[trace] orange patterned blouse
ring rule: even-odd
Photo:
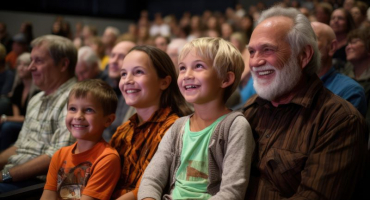
[[[136,199],[141,177],[147,166],[154,155],[161,140],[165,133],[178,118],[177,114],[173,113],[169,107],[157,110],[149,119],[149,120],[139,125],[138,117],[136,113],[127,121],[118,127],[109,144],[116,149],[120,155],[122,166],[121,176],[118,182],[112,197],[117,198],[128,192],[133,191]]]

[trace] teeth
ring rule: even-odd
[[[73,125],[74,127],[79,128],[84,127],[88,127],[84,125]]]
[[[267,75],[273,73],[273,71],[262,71],[257,73],[260,75]]]
[[[129,94],[134,93],[139,91],[137,90],[127,90],[126,92]]]
[[[187,89],[193,88],[197,88],[197,86],[193,85],[188,85],[184,87]]]

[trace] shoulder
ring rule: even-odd
[[[42,91],[36,94],[30,99],[29,104],[34,104],[40,101],[41,97],[44,96],[45,93]]]
[[[353,105],[339,96],[336,95],[325,88],[323,91],[318,94],[318,97],[315,103],[313,103],[312,107],[312,111],[318,111],[323,115],[332,116],[330,115],[335,115],[335,116],[339,115],[348,116],[348,115],[361,116],[361,115]],[[330,109],[330,112],[326,112],[329,111]]]
[[[63,147],[58,150],[53,154],[53,158],[59,160],[65,160],[65,157],[67,157],[71,155],[72,155],[72,149],[75,147],[76,143],[72,144],[73,145]]]
[[[351,78],[342,74],[338,73],[337,72],[335,79],[334,78],[333,83],[335,83],[341,85],[342,85],[343,88],[351,89],[352,88],[361,89],[363,90],[361,85]]]
[[[103,154],[108,155],[114,155],[118,157],[119,157],[119,155],[115,148],[114,149],[111,145],[104,141],[101,145],[102,145],[104,149]]]
[[[319,95],[316,101],[312,106],[312,107],[307,109],[305,113],[310,115],[310,117],[316,121],[315,123],[320,126],[320,130],[324,130],[322,133],[326,132],[325,130],[336,130],[341,128],[341,127],[349,131],[350,129],[355,128],[358,132],[362,132],[366,129],[366,124],[365,120],[359,111],[349,102],[340,97],[325,89]]]

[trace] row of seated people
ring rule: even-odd
[[[161,188],[160,195],[164,193],[164,187],[169,183],[172,189],[170,194],[179,199],[183,195],[189,198],[189,191],[182,191],[189,186],[191,189],[198,188],[193,185],[194,183],[183,182],[189,178],[187,173],[195,173],[196,176],[189,175],[191,177],[196,177],[195,180],[208,180],[202,174],[210,179],[201,185],[203,198],[209,198],[213,195],[223,199],[243,199],[247,187],[248,189],[247,195],[252,195],[257,199],[272,199],[280,197],[289,197],[295,195],[313,199],[327,198],[332,199],[348,199],[355,189],[356,183],[351,186],[344,183],[335,186],[318,188],[316,184],[320,181],[326,183],[334,180],[327,177],[314,177],[304,174],[298,176],[277,174],[272,172],[293,164],[293,159],[296,166],[289,166],[307,170],[311,173],[335,173],[327,171],[329,169],[314,168],[309,165],[317,165],[324,166],[332,164],[326,162],[326,155],[328,160],[346,156],[345,161],[337,163],[335,171],[338,180],[343,180],[349,175],[343,172],[343,167],[349,167],[354,169],[351,175],[351,180],[358,182],[359,178],[362,174],[364,161],[367,155],[367,144],[363,144],[367,139],[367,130],[362,117],[355,111],[351,105],[328,92],[327,90],[322,91],[320,84],[318,84],[315,78],[315,72],[319,73],[318,69],[312,69],[319,66],[320,59],[316,56],[319,49],[314,44],[310,43],[301,46],[299,51],[294,51],[303,53],[299,56],[291,54],[294,58],[298,57],[300,59],[294,62],[289,56],[290,52],[284,52],[283,49],[274,49],[273,45],[268,43],[264,45],[260,46],[260,38],[265,37],[275,42],[287,41],[282,38],[287,37],[286,30],[290,30],[291,24],[284,22],[278,21],[282,16],[269,16],[276,12],[289,18],[292,15],[299,15],[295,11],[278,8],[274,8],[275,10],[265,13],[265,23],[272,21],[278,25],[287,26],[285,30],[276,31],[276,35],[268,37],[263,35],[263,33],[272,33],[264,26],[264,19],[253,33],[248,49],[250,53],[250,59],[249,63],[252,70],[253,79],[256,90],[259,97],[255,96],[244,107],[244,113],[251,127],[246,123],[241,121],[240,116],[233,119],[227,132],[230,132],[232,139],[226,138],[231,147],[223,146],[224,149],[219,152],[211,148],[208,150],[215,160],[207,161],[207,149],[203,151],[201,161],[208,163],[208,165],[217,165],[217,172],[212,171],[212,175],[207,173],[207,168],[201,168],[201,172],[197,167],[205,165],[203,164],[192,164],[194,160],[190,160],[190,158],[183,158],[182,153],[188,150],[177,152],[181,157],[181,161],[177,161],[171,165],[175,164],[177,172],[173,171],[166,175],[169,171],[166,164],[171,159],[165,156],[178,146],[172,147],[175,139],[175,133],[165,136],[166,142],[158,148],[159,153],[153,160],[153,164],[149,165],[147,172],[142,179],[142,191],[143,198],[148,197],[156,199],[161,199],[157,195],[158,183]],[[60,65],[56,71],[45,69],[45,64],[41,58],[45,58],[45,53],[41,52],[43,41],[37,44],[36,40],[31,54],[33,62],[27,67],[32,73],[35,84],[44,92],[38,94],[29,104],[31,114],[27,114],[25,125],[22,129],[20,136],[15,144],[0,155],[2,159],[9,155],[13,155],[9,161],[11,166],[7,165],[2,174],[9,181],[9,175],[15,181],[21,180],[28,177],[33,173],[40,173],[42,167],[48,166],[47,158],[51,159],[52,151],[56,150],[77,138],[77,141],[81,140],[81,142],[75,144],[70,151],[74,154],[78,154],[92,146],[92,143],[83,150],[77,145],[87,139],[82,135],[85,124],[73,125],[72,121],[68,125],[68,120],[61,122],[60,118],[64,118],[69,115],[70,111],[77,111],[79,107],[72,108],[68,107],[68,112],[64,106],[61,106],[59,101],[64,101],[64,105],[72,100],[77,101],[79,96],[73,93],[68,100],[69,89],[65,89],[64,96],[59,93],[62,86],[72,81],[71,77],[75,74],[75,70],[71,70],[67,65],[72,65],[78,61],[74,58],[69,58],[68,62],[55,61],[56,65]],[[158,50],[143,50],[144,47],[135,47],[134,49],[128,48],[127,53],[114,55],[114,51],[111,55],[111,61],[116,56],[121,59],[115,70],[119,73],[118,90],[126,100],[126,104],[136,108],[137,113],[127,122],[120,127],[111,141],[111,145],[118,151],[121,158],[122,170],[118,185],[124,185],[118,190],[114,192],[115,197],[129,198],[137,194],[140,180],[144,170],[157,149],[157,145],[169,126],[160,126],[165,129],[160,134],[155,132],[155,128],[148,127],[153,117],[159,113],[161,117],[164,114],[159,111],[148,112],[149,108],[143,109],[148,97],[150,103],[157,102],[162,102],[161,95],[168,96],[163,94],[172,82],[177,79],[176,71],[171,75],[162,75],[155,62],[166,62],[166,54],[158,55],[154,52]],[[181,107],[184,97],[188,102],[193,104],[194,114],[187,118],[188,124],[178,124],[169,130],[176,130],[175,127],[181,127],[177,130],[184,130],[184,136],[192,136],[192,132],[197,132],[205,130],[209,127],[208,133],[218,133],[215,128],[227,123],[227,119],[231,119],[227,115],[230,111],[224,103],[238,86],[243,69],[235,69],[231,66],[239,66],[244,62],[239,53],[233,52],[225,52],[241,57],[235,58],[228,54],[224,55],[231,57],[229,63],[225,63],[218,66],[219,59],[223,60],[225,58],[211,57],[207,57],[207,54],[202,54],[203,50],[212,51],[201,45],[212,44],[217,41],[215,45],[222,50],[227,49],[236,50],[231,46],[224,46],[220,48],[221,43],[224,42],[210,39],[206,40],[198,39],[184,47],[182,54],[179,58],[180,62],[177,68],[179,75],[179,80],[184,80],[184,83],[178,83],[182,95],[168,95],[172,98],[180,97],[172,101],[177,102],[173,105],[170,100],[166,100],[163,106],[157,105],[158,108],[164,108],[169,106],[173,110],[177,106]],[[318,36],[322,30],[327,38],[328,37],[327,41],[333,42],[332,33],[328,27],[320,24],[312,23],[315,32],[311,30],[303,31],[302,36],[311,37],[316,33]],[[31,157],[17,154],[22,154],[22,148],[27,149],[31,144],[34,153],[37,149],[42,151],[40,156],[28,162],[24,162]],[[54,172],[67,180],[72,179],[59,169],[72,168],[69,164],[68,166],[57,166]],[[152,75],[150,71],[155,71],[158,76],[156,80],[143,79],[136,81],[135,77],[142,77],[143,74],[148,76]],[[47,148],[30,142],[46,142],[49,138],[51,142],[56,142],[57,144]],[[211,96],[217,96],[219,101],[207,105],[212,107],[204,109],[204,103],[213,100]],[[52,136],[48,135],[37,126],[42,122],[43,128],[54,130]],[[292,44],[286,42],[282,44],[279,44],[293,52],[294,47]],[[301,69],[299,73],[292,68],[285,72],[281,69],[299,65]],[[27,167],[31,167],[24,176],[17,176],[17,170],[22,171]],[[182,138],[184,141],[180,140],[181,146],[186,146],[187,142],[190,147],[196,145]],[[301,108],[293,108],[291,104],[309,107],[308,111],[302,111]],[[86,190],[87,196],[92,196],[100,189]],[[189,114],[190,110],[186,112],[171,111],[179,116],[184,116]],[[32,170],[31,165],[36,162],[41,163],[40,168]],[[52,112],[59,111],[58,115],[50,113],[45,109],[50,106],[54,108]],[[81,98],[86,98],[87,101],[94,92],[82,94]],[[114,117],[108,117],[109,123],[104,123],[104,129],[114,121]],[[209,188],[213,177],[217,179],[215,188]],[[68,132],[69,128],[74,137],[66,134],[59,138],[64,130]],[[282,61],[284,65],[273,59],[275,55],[276,57],[283,56]],[[214,84],[218,82],[209,77],[217,77],[219,73],[221,84]],[[151,66],[156,69],[138,69],[137,66]],[[168,183],[165,177],[173,177],[176,182]],[[196,155],[191,147],[187,155],[191,157]],[[145,93],[150,94],[147,98],[135,98]],[[293,152],[300,152],[294,158],[286,151]],[[214,69],[212,74],[200,74],[210,69]],[[46,186],[44,191],[52,191],[56,188]],[[160,66],[164,66],[173,65],[171,61],[167,63],[160,63]],[[326,151],[334,151],[330,148],[338,148],[335,155]],[[262,99],[270,103],[267,107],[262,105]],[[343,188],[348,188],[349,194],[343,195]],[[349,145],[351,153],[355,150],[354,156],[349,153],[346,145]],[[292,136],[298,130],[302,131],[301,135]],[[301,185],[307,186],[308,184],[314,189],[308,190]],[[156,173],[160,167],[164,167],[164,172]],[[325,159],[319,162],[317,156],[324,156]],[[70,191],[71,187],[64,187],[63,192]],[[311,27],[310,24],[303,20],[306,28]],[[154,101],[150,95],[156,96],[160,100]],[[198,138],[201,141],[210,142],[210,139]],[[308,97],[307,101],[315,101],[308,104],[302,100]],[[308,98],[310,95],[323,99],[312,99]],[[160,95],[153,95],[152,91],[159,91]],[[349,133],[351,130],[351,134],[346,134],[339,137],[339,132],[344,133]],[[214,91],[212,87],[219,85],[221,87]],[[284,132],[284,138],[287,140],[282,140],[280,132]],[[342,118],[345,115],[354,117],[350,119]],[[293,115],[298,121],[290,121]],[[252,167],[252,178],[249,177],[249,172]],[[299,90],[304,90],[308,94],[302,94]],[[267,127],[274,127],[275,133]],[[115,184],[110,183],[110,187],[114,189]],[[323,139],[318,138],[321,134],[325,135]],[[255,158],[252,163],[252,156],[253,150]],[[85,165],[77,168],[80,169],[86,169]],[[230,171],[229,177],[223,174]],[[310,183],[304,178],[313,179]],[[287,187],[286,184],[290,185],[293,184],[293,188]],[[326,53],[320,48],[321,55]],[[222,69],[216,68],[225,68],[226,71],[217,71]],[[200,90],[206,86],[210,87],[205,90]],[[254,138],[251,136],[252,130],[255,134]],[[298,141],[303,141],[298,145],[294,145]],[[287,183],[285,178],[292,178]],[[314,87],[315,89],[308,89],[307,86]],[[74,127],[78,130],[73,134]],[[254,140],[256,143],[256,149],[254,149]],[[106,170],[101,170],[106,176]],[[253,182],[255,177],[259,182]],[[295,178],[301,180],[295,183]],[[153,180],[163,180],[159,183]],[[125,89],[126,85],[133,86]],[[339,126],[338,122],[345,123]],[[280,129],[273,126],[282,126]],[[154,137],[153,140],[145,137]],[[336,191],[330,194],[331,189]],[[1,165],[6,163],[3,159]],[[105,188],[103,183],[99,186]],[[212,52],[216,56],[218,52]],[[131,55],[124,59],[125,55]],[[231,148],[237,146],[237,150]],[[79,194],[85,194],[81,190]],[[305,75],[299,76],[300,72]],[[40,131],[38,136],[35,132]],[[292,150],[293,146],[298,149]],[[279,119],[283,121],[274,122]],[[46,124],[51,123],[48,128]],[[145,138],[134,138],[144,136]],[[311,139],[306,142],[307,137]],[[101,141],[96,139],[95,143]],[[188,170],[199,170],[194,172]],[[188,80],[195,80],[195,83]],[[77,193],[74,191],[68,194]],[[177,91],[174,87],[172,91]],[[92,100],[92,104],[97,103]],[[37,108],[37,112],[32,110]],[[333,110],[329,112],[325,109]],[[225,138],[215,138],[222,140]],[[226,155],[221,155],[223,151]],[[197,94],[198,89],[201,93]],[[59,118],[52,119],[54,116]],[[153,131],[154,136],[150,134]],[[144,162],[138,162],[139,159]],[[315,93],[320,90],[319,94]],[[169,124],[172,125],[174,120]],[[40,59],[40,63],[36,62]],[[311,65],[315,67],[307,67]],[[66,73],[64,77],[62,73]],[[108,115],[104,112],[104,116]],[[316,118],[318,114],[321,116]],[[136,129],[140,127],[144,129]],[[221,158],[221,166],[219,162]],[[86,118],[79,116],[82,119]],[[142,52],[147,53],[143,55]],[[277,82],[270,82],[272,80]],[[234,164],[231,166],[227,164]],[[8,186],[12,184],[5,184]]]

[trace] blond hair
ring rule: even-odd
[[[233,72],[235,76],[235,80],[233,84],[226,88],[225,87],[224,100],[225,102],[237,88],[240,82],[242,73],[245,67],[243,59],[241,53],[229,42],[221,38],[204,37],[195,39],[188,43],[183,47],[181,52],[179,56],[179,60],[183,60],[187,56],[191,50],[195,49],[197,55],[201,57],[210,61],[218,74],[219,78],[223,79],[226,78],[227,72]]]

